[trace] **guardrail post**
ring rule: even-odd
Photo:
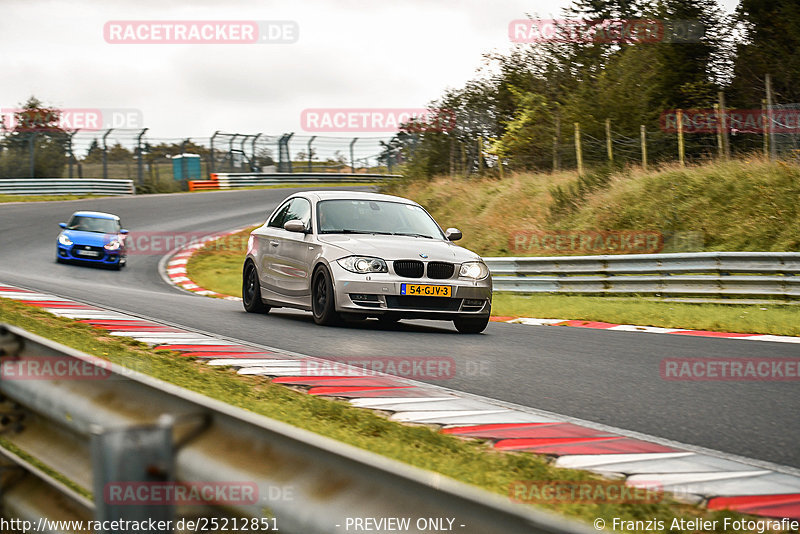
[[[355,144],[358,139],[358,137],[354,137],[350,143],[349,147],[350,153],[351,169],[351,173],[355,173],[354,147]]]
[[[103,179],[108,179],[108,170],[107,147],[107,138],[109,134],[113,131],[113,127],[112,129],[108,129],[105,133],[102,138],[103,142],[103,155],[102,159],[103,167]]]
[[[143,128],[137,137],[137,176],[137,185],[143,185],[143,152],[141,144],[141,139],[149,128]]]
[[[92,462],[95,521],[173,521],[175,513],[173,501],[175,488],[174,465],[175,450],[172,439],[172,417],[162,417],[158,424],[117,429],[107,429],[97,426],[93,426],[90,444]],[[125,531],[114,529],[99,531],[103,534],[117,534]]]

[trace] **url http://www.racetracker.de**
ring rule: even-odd
[[[41,532],[63,532],[67,531],[80,532],[129,532],[133,533],[187,531],[191,532],[214,531],[279,531],[276,518],[205,518],[170,520],[156,520],[152,519],[138,520],[126,520],[122,519],[114,520],[52,520],[44,518],[40,518],[36,521],[0,518],[0,532],[7,532],[11,531],[28,533]]]

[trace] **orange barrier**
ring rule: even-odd
[[[189,191],[217,190],[219,189],[219,185],[216,172],[210,175],[211,179],[209,180],[193,180],[188,182]]]

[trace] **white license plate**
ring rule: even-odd
[[[101,255],[98,251],[88,250],[79,250],[75,252],[77,253],[77,254],[82,256],[97,257]]]

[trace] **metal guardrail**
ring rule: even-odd
[[[0,326],[0,388],[5,404],[2,421],[6,445],[0,451],[7,468],[0,499],[6,516],[35,523],[41,518],[68,520],[140,520],[179,517],[256,518],[272,517],[281,532],[306,534],[346,532],[347,518],[412,518],[407,532],[429,531],[416,524],[416,518],[453,518],[453,530],[467,534],[485,532],[587,534],[594,531],[584,525],[514,503],[510,499],[284,424],[164,382],[15,328]],[[109,504],[107,486],[117,480],[128,483],[229,484],[233,481],[257,485],[258,502],[218,504],[211,508]],[[48,358],[79,366],[82,376],[97,376],[95,380],[12,380],[18,369],[40,364]],[[70,488],[60,476],[95,493],[93,501]]]
[[[289,183],[301,183],[362,182],[366,183],[396,178],[401,175],[385,174],[319,173],[213,173],[210,180],[201,180],[189,181],[189,190],[208,190],[229,189]]]
[[[52,195],[85,194],[112,195],[131,195],[136,193],[132,180],[112,179],[61,179],[37,178],[35,179],[0,179],[0,194]]]
[[[682,294],[747,296],[800,297],[800,253],[788,252],[704,252],[696,253],[543,257],[503,257],[484,258],[492,274],[493,287],[497,291],[524,293],[552,292],[559,293],[615,294],[628,293],[676,295]]]

